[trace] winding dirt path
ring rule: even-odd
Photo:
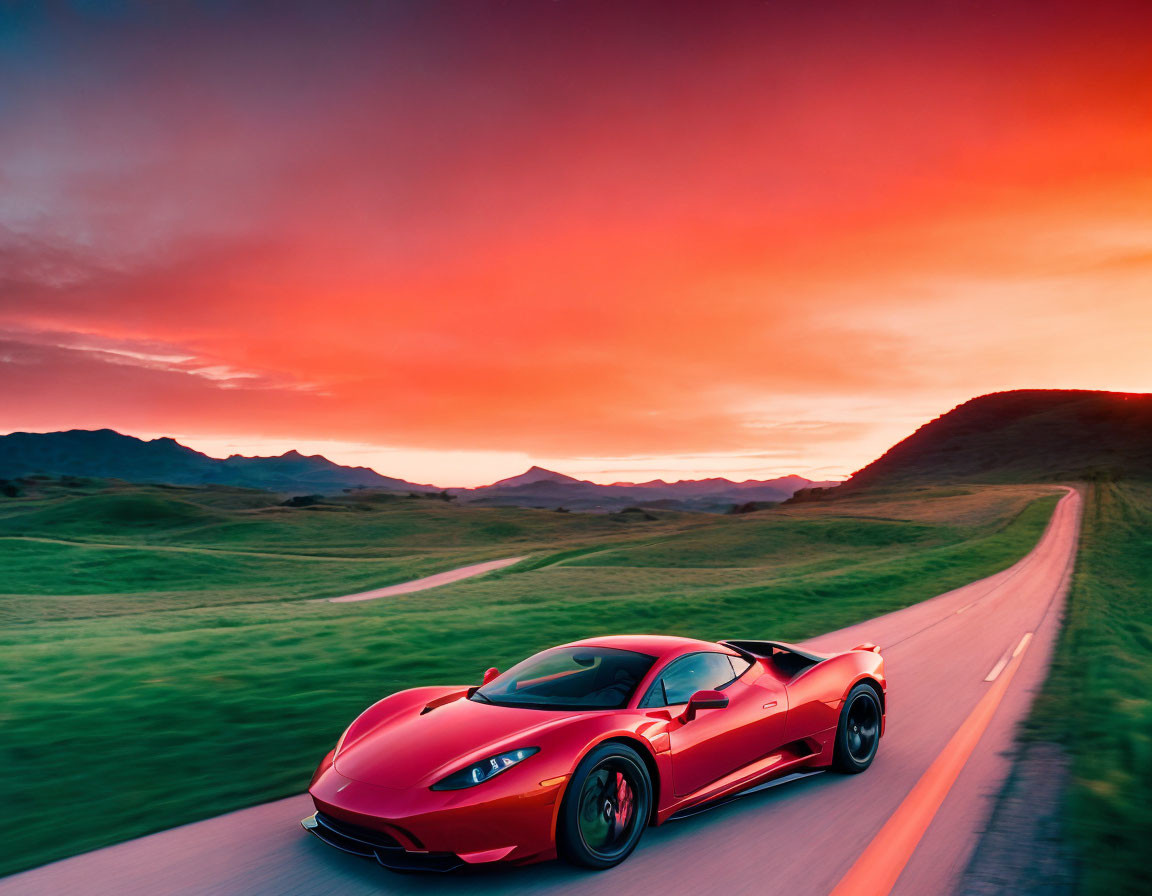
[[[333,603],[358,602],[426,590],[488,573],[511,565],[521,561],[525,557],[513,557],[474,564],[399,584],[329,599]]]

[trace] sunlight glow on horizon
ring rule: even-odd
[[[226,457],[231,454],[270,456],[296,450],[305,455],[319,454],[345,466],[367,466],[382,474],[418,484],[429,484],[447,488],[481,486],[525,472],[529,467],[538,466],[571,476],[603,484],[664,479],[668,481],[722,477],[736,481],[773,479],[795,474],[814,480],[840,480],[849,475],[838,468],[813,468],[801,457],[792,462],[756,463],[756,455],[710,455],[674,457],[535,457],[523,452],[485,452],[407,449],[323,440],[264,439],[239,439],[192,436],[173,436],[179,443],[213,457]],[[161,434],[131,434],[148,440]]]

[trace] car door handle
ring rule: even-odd
[[[767,703],[763,704],[763,709],[768,709],[776,706],[778,701],[772,701]]]

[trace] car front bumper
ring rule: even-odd
[[[376,786],[343,777],[330,765],[319,770],[309,790],[317,812],[301,821],[303,828],[337,849],[371,858],[393,870],[449,871],[463,866],[499,862],[521,863],[554,858],[556,813],[565,778],[540,783],[533,774],[506,774],[475,788],[452,791],[434,791],[421,787],[395,788]]]
[[[451,853],[436,853],[407,850],[394,838],[384,833],[343,822],[318,810],[301,821],[301,826],[324,842],[338,849],[352,854],[375,859],[386,868],[397,871],[422,871],[445,872],[462,867],[465,863],[458,855]]]

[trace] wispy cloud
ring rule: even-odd
[[[50,368],[50,360],[68,352],[95,365],[113,365],[146,369],[201,379],[220,389],[246,388],[261,390],[284,390],[302,392],[317,392],[321,389],[315,384],[291,378],[275,372],[240,369],[229,364],[219,363],[180,346],[152,341],[101,336],[97,334],[35,330],[0,329],[0,343],[10,347],[2,361],[6,363],[45,364]]]

